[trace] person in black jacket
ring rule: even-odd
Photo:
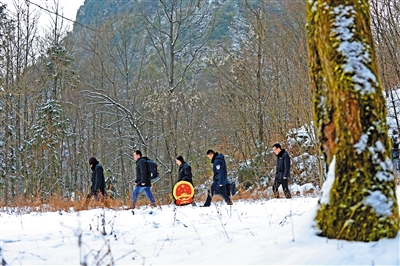
[[[193,187],[192,173],[191,166],[184,161],[183,157],[179,155],[175,159],[176,163],[179,167],[178,172],[178,178],[177,183],[181,181],[186,181],[190,183]],[[191,204],[194,206],[196,206],[195,202],[193,200]],[[175,204],[179,205],[181,204],[177,204],[177,202],[175,199]],[[192,201],[193,199],[195,197],[192,197]]]
[[[184,160],[182,156],[177,156],[176,159],[176,163],[179,167],[178,174],[178,182],[182,181],[186,181],[192,184],[193,185],[192,177],[192,173],[191,168]]]
[[[135,208],[138,197],[141,192],[144,191],[147,197],[150,201],[150,205],[153,207],[156,207],[155,199],[151,190],[151,181],[148,172],[148,166],[147,161],[150,160],[146,157],[142,157],[142,154],[140,150],[136,150],[134,153],[134,159],[136,162],[136,178],[133,184],[134,188],[132,192],[132,204],[131,208],[133,209]]]
[[[107,196],[108,196],[105,188],[105,181],[103,168],[99,162],[95,157],[90,157],[89,160],[89,164],[92,171],[91,182],[92,182],[91,189],[90,193],[87,195],[86,200],[84,204],[84,209],[87,209],[89,202],[90,199],[93,195],[96,200],[97,200],[101,199],[104,203],[106,207],[110,207],[108,205],[108,201],[104,201]]]
[[[288,182],[290,178],[290,168],[291,164],[289,155],[286,151],[286,150],[281,148],[281,144],[279,143],[275,143],[272,148],[274,153],[275,154],[277,159],[276,166],[276,173],[273,188],[274,197],[279,198],[279,194],[278,189],[281,184],[282,184],[283,190],[286,198],[291,198],[291,194],[288,187]]]

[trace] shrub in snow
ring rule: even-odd
[[[313,123],[309,125],[305,125],[299,128],[294,128],[289,131],[287,135],[287,141],[288,145],[283,145],[291,157],[292,162],[291,169],[291,180],[294,185],[294,193],[299,192],[298,187],[309,183],[315,191],[319,186],[319,164],[317,154],[317,145]],[[264,153],[262,154],[257,154],[251,159],[240,162],[237,168],[237,173],[239,188],[246,192],[266,187],[270,187],[264,192],[268,193],[272,192],[271,188],[274,182],[276,158],[273,153]],[[304,193],[303,188],[299,194],[303,195]],[[267,147],[264,149],[268,150],[271,148]],[[260,163],[262,159],[264,163]],[[265,165],[269,165],[266,169]]]
[[[307,195],[308,194],[312,194],[316,192],[317,190],[315,186],[311,183],[306,183],[306,184],[299,186],[301,185],[294,184],[290,186],[290,189],[294,195],[301,196]]]
[[[314,186],[319,187],[319,167],[317,150],[318,148],[318,143],[315,135],[313,123],[310,123],[310,125],[305,125],[299,128],[294,128],[289,131],[288,135],[288,143],[289,145],[288,150],[291,156],[292,160],[292,167],[291,171],[292,179],[293,183],[300,185],[308,183],[312,183]]]
[[[394,88],[391,93],[386,95],[386,103],[388,112],[386,119],[388,126],[388,134],[392,144],[392,154],[394,169],[397,173],[400,173],[399,156],[399,147],[400,141],[398,124],[399,117],[395,115],[400,111],[400,92],[399,88]]]

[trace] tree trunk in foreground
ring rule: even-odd
[[[317,214],[315,218],[322,237],[361,241],[375,241],[385,237],[395,238],[399,229],[399,218],[396,194],[396,185],[391,157],[391,146],[387,131],[385,101],[379,79],[370,25],[370,17],[368,0],[308,0],[307,5],[307,27],[309,59],[309,72],[312,84],[314,117],[324,153],[330,166],[327,180],[324,184]]]

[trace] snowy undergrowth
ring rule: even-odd
[[[347,264],[370,265],[399,265],[399,237],[371,243],[360,243],[332,240],[316,236],[313,222],[318,198],[314,197],[297,197],[290,200],[280,199],[245,201],[235,201],[233,206],[228,206],[221,202],[214,202],[210,208],[187,206],[179,207],[167,205],[154,209],[145,207],[135,210],[135,215],[129,210],[108,210],[98,209],[76,212],[34,212],[20,215],[1,213],[1,240],[2,256],[6,263],[12,265],[58,265],[62,264],[103,265],[205,264],[247,264],[324,265],[340,265]]]

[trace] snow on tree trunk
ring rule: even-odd
[[[311,78],[313,93],[313,110],[318,134],[329,165],[328,179],[324,183],[319,209],[315,218],[320,235],[332,238],[362,241],[375,241],[384,237],[395,238],[399,229],[398,205],[395,191],[396,186],[391,157],[391,146],[387,131],[385,102],[379,79],[370,25],[370,17],[368,0],[307,0],[307,27],[309,59],[309,73]]]

